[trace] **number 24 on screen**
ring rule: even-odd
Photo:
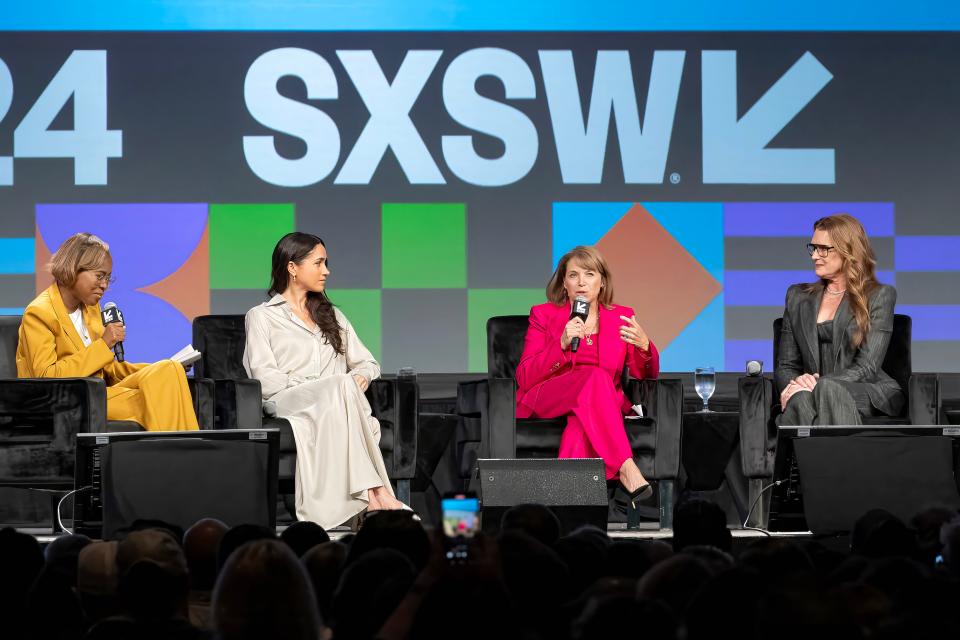
[[[14,131],[14,157],[0,157],[0,187],[14,185],[13,158],[74,158],[74,179],[76,185],[107,185],[107,159],[122,157],[122,130],[107,130],[107,95],[106,50],[75,50],[68,58],[34,103]],[[0,58],[0,122],[5,118],[12,104],[14,90],[13,77],[7,64]],[[51,129],[54,119],[68,103],[73,96],[74,126],[73,130]]]

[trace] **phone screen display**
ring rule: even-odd
[[[442,515],[444,535],[448,538],[472,538],[478,529],[479,503],[477,497],[457,496],[442,499]]]

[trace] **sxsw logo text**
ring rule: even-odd
[[[515,52],[500,48],[474,48],[459,54],[438,72],[442,50],[409,50],[390,80],[372,50],[336,50],[340,78],[327,58],[304,48],[280,48],[263,53],[249,66],[244,83],[244,100],[251,117],[266,128],[302,140],[306,150],[300,157],[288,158],[277,152],[274,135],[244,135],[243,150],[248,167],[263,181],[284,187],[304,187],[331,178],[334,184],[368,185],[388,150],[392,152],[410,184],[446,184],[452,177],[477,186],[496,187],[520,182],[538,162],[554,154],[564,184],[601,184],[606,154],[618,152],[626,184],[656,184],[663,183],[687,52],[660,49],[652,53],[647,91],[638,91],[634,66],[642,63],[623,50],[597,50],[592,78],[577,77],[572,50],[538,50],[536,71]],[[737,105],[737,51],[701,51],[702,176],[705,184],[833,184],[835,179],[835,149],[768,148],[769,143],[833,78],[812,53],[806,51],[753,105]],[[422,94],[432,76],[442,73],[440,88],[443,109],[457,127],[500,140],[503,153],[491,158],[476,152],[474,136],[463,132],[440,135],[440,153],[431,153],[410,113],[416,101],[438,98]],[[347,79],[370,115],[358,138],[347,147],[336,122],[323,108],[323,101],[338,100]],[[546,136],[519,106],[540,99],[545,101],[551,135]],[[299,79],[306,88],[306,100],[281,95],[278,81],[288,75]],[[483,95],[476,87],[481,78],[493,78],[502,88],[502,100]],[[615,123],[617,151],[607,148],[611,124]],[[537,71],[543,95],[538,95]]]

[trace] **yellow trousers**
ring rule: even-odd
[[[147,366],[126,377],[115,385],[107,387],[107,420],[130,420],[138,422],[149,431],[170,431],[199,430],[198,424],[184,370],[180,364],[171,360],[163,360]]]

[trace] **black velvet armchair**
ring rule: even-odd
[[[289,496],[294,493],[296,446],[290,424],[286,419],[263,415],[260,382],[249,378],[242,364],[245,341],[244,315],[211,315],[196,317],[193,324],[193,344],[203,355],[196,364],[197,374],[213,378],[216,390],[216,429],[254,429],[264,427],[278,428],[281,434],[278,479],[278,492],[287,496],[286,502],[291,513]],[[415,379],[388,376],[373,381],[366,393],[375,417],[380,421],[381,431],[380,447],[388,475],[396,482],[397,499],[410,504],[410,483],[416,472],[418,417],[418,391]]]
[[[130,421],[108,421],[106,415],[106,385],[101,378],[66,378],[18,379],[15,360],[21,316],[0,316],[0,487],[61,491],[73,489],[76,433],[138,431],[144,429],[140,424]],[[200,428],[213,428],[213,381],[193,379],[189,381]]]
[[[768,516],[767,509],[768,497],[760,494],[773,477],[778,435],[776,420],[780,413],[779,394],[771,377],[742,377],[739,384],[741,460],[742,466],[749,483],[749,502],[754,506],[749,525],[766,527]],[[914,406],[929,406],[930,388],[936,386],[936,375],[912,376],[911,336],[913,323],[909,316],[896,313],[890,342],[881,368],[899,383],[907,396],[907,402],[901,415],[867,417],[862,420],[866,425],[889,426],[909,424],[918,413]],[[773,322],[773,342],[775,367],[778,360],[779,343],[782,317]]]
[[[461,470],[472,472],[478,458],[556,458],[566,419],[517,419],[515,371],[521,357],[528,324],[528,316],[500,316],[489,318],[487,327],[488,379],[461,383],[458,390],[457,411],[463,418],[469,440],[461,442]],[[643,405],[645,418],[625,420],[624,425],[637,463],[646,478],[657,482],[660,502],[660,527],[671,529],[675,482],[679,474],[683,393],[681,380],[636,380],[628,378],[625,370],[623,389],[632,403]]]

